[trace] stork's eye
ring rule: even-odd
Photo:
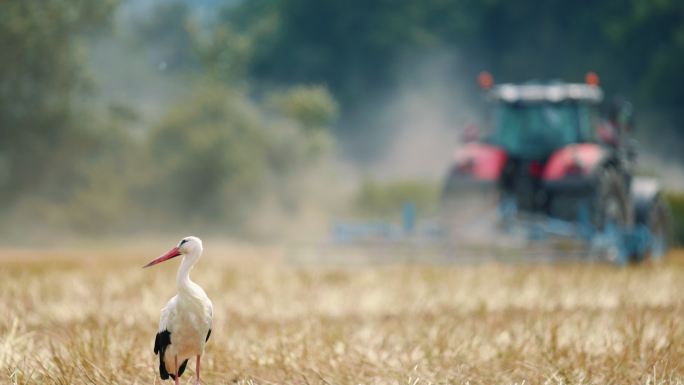
[[[188,242],[188,240],[186,239],[184,239],[180,242],[179,247],[180,247],[184,244]]]

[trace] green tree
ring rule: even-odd
[[[257,209],[268,199],[275,199],[282,206],[296,201],[297,188],[288,182],[329,153],[323,143],[329,132],[322,124],[328,123],[321,119],[335,102],[323,88],[313,87],[307,101],[298,100],[297,107],[307,112],[300,122],[297,116],[289,116],[288,111],[267,108],[251,101],[238,91],[216,86],[201,86],[191,93],[189,101],[173,107],[168,114],[153,130],[148,140],[151,157],[150,162],[151,177],[142,193],[142,205],[147,208],[155,208],[154,216],[165,223],[205,225],[210,224],[215,226],[214,230],[239,231],[255,219]],[[310,132],[311,115],[317,127],[316,132]],[[286,90],[277,97],[288,100]],[[297,89],[295,95],[303,90]]]
[[[16,199],[18,195],[29,192],[37,192],[48,189],[60,189],[65,183],[65,178],[73,177],[73,164],[94,139],[80,115],[83,96],[88,92],[88,84],[83,73],[79,37],[82,33],[99,29],[106,21],[116,3],[112,0],[94,2],[59,0],[45,1],[0,1],[0,51],[2,55],[0,62],[0,152],[0,197],[6,206]]]

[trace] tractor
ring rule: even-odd
[[[480,129],[472,125],[465,131],[462,146],[456,151],[443,187],[444,218],[449,236],[458,240],[474,228],[474,223],[484,217],[482,206],[494,206],[494,227],[499,234],[522,231],[531,239],[572,239],[589,246],[595,255],[618,264],[660,259],[667,252],[670,242],[671,223],[669,210],[656,178],[635,176],[637,152],[636,143],[631,137],[633,122],[632,104],[620,97],[605,103],[597,74],[588,72],[584,83],[540,82],[494,84],[491,74],[480,73],[479,82],[487,101],[486,123]]]

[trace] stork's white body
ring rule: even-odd
[[[162,310],[154,350],[159,356],[160,365],[159,369],[162,380],[172,378],[178,383],[189,359],[197,357],[196,369],[197,379],[199,385],[199,375],[200,358],[203,353],[211,332],[212,325],[213,305],[202,288],[190,280],[190,271],[202,254],[202,241],[195,237],[186,237],[173,249],[150,263],[146,267],[162,262],[180,255],[184,256],[176,277],[178,294],[169,300]]]
[[[168,372],[173,374],[176,357],[179,364],[189,359],[203,354],[212,323],[212,303],[200,286],[190,281],[188,287],[181,289],[179,284],[179,293],[170,300],[164,307],[161,314],[159,328],[160,333],[166,330],[170,332],[171,343],[166,349],[163,357]]]

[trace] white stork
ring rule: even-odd
[[[196,384],[200,385],[200,358],[211,333],[213,309],[212,303],[202,288],[190,280],[189,274],[193,266],[199,259],[203,251],[202,242],[198,237],[190,236],[182,239],[176,247],[144,266],[145,268],[162,262],[178,256],[183,256],[177,275],[178,294],[169,300],[162,310],[160,320],[158,332],[155,339],[154,351],[159,357],[159,372],[162,380],[173,378],[177,384],[186,367],[188,360],[196,356]]]

